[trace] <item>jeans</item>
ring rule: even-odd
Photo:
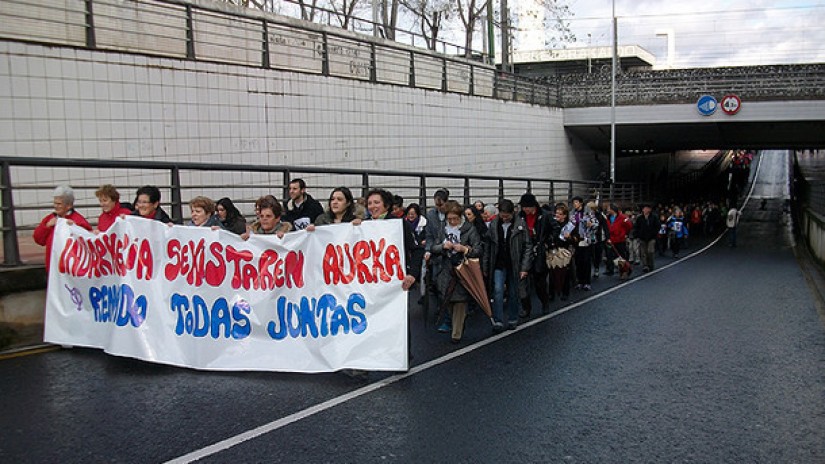
[[[519,297],[518,286],[519,282],[514,280],[511,270],[503,269],[495,269],[493,276],[493,286],[494,300],[492,309],[493,317],[496,322],[505,322],[504,315],[504,294],[506,285],[508,294],[507,309],[507,318],[506,322],[517,322],[519,311]]]

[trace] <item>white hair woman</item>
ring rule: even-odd
[[[53,199],[53,212],[44,217],[33,233],[33,238],[37,244],[46,247],[46,259],[45,261],[47,273],[50,266],[52,242],[53,238],[54,228],[59,218],[64,218],[71,223],[91,231],[92,228],[86,219],[73,208],[75,199],[73,190],[67,186],[59,186],[54,190]]]

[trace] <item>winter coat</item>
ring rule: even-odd
[[[439,292],[442,297],[446,295],[450,282],[454,277],[453,268],[455,263],[451,260],[458,258],[455,253],[444,249],[444,243],[446,239],[446,228],[442,226],[435,240],[436,242],[431,248],[432,259],[438,259],[440,263],[438,274],[435,278],[437,287]],[[475,227],[465,220],[460,227],[460,244],[472,248],[465,256],[468,258],[480,258],[483,253],[483,249],[481,239]],[[458,280],[449,301],[452,303],[469,301],[471,297],[467,291]]]
[[[233,233],[237,235],[241,235],[245,233],[247,229],[246,222],[242,216],[237,216],[232,220],[228,218],[225,221],[221,221],[221,226],[223,229]]]
[[[315,218],[314,223],[316,226],[325,225],[335,224],[335,220],[334,215],[329,209],[322,214]],[[355,214],[356,209],[353,207],[353,213],[345,212],[342,218],[341,223],[347,223],[351,222],[356,219],[363,219],[363,216],[359,217]]]
[[[198,226],[191,220],[186,222],[186,226],[206,227],[210,228],[213,227],[217,227],[224,228],[217,214],[212,214],[202,225]]]
[[[688,230],[685,222],[685,218],[681,217],[671,216],[668,221],[668,228],[673,234],[674,238],[680,239],[688,236]]]
[[[425,230],[425,243],[424,248],[426,252],[431,252],[432,245],[435,241],[440,229],[443,229],[446,222],[446,217],[442,220],[439,215],[439,212],[437,208],[431,208],[425,215],[426,223],[424,228]]]
[[[623,213],[619,212],[612,220],[608,217],[609,239],[614,244],[626,242],[627,234],[633,229],[633,225],[629,219]]]
[[[56,217],[56,213],[51,213],[44,217],[40,224],[36,228],[33,233],[33,240],[39,245],[46,247],[46,253],[45,268],[46,266],[47,275],[50,267],[51,254],[54,230],[54,226],[49,226],[45,225],[54,217]],[[73,208],[64,218],[72,221],[77,225],[87,230],[91,231],[92,227],[84,217]]]
[[[314,223],[315,219],[320,215],[324,213],[324,209],[322,205],[310,195],[306,193],[305,200],[297,207],[292,199],[284,202],[284,210],[282,220],[286,222],[290,222],[293,226],[294,230],[303,230],[310,224]]]
[[[654,240],[657,236],[660,226],[660,222],[658,217],[652,213],[646,217],[641,213],[637,218],[634,227],[636,237],[643,241],[647,241]]]
[[[548,271],[546,264],[546,249],[544,237],[545,231],[547,227],[547,217],[552,218],[552,214],[548,214],[542,209],[538,207],[534,228],[534,232],[531,236],[532,250],[532,262],[531,271],[539,273]],[[525,225],[527,225],[526,219],[526,215],[523,211],[519,213],[519,218],[524,220]]]
[[[118,205],[108,212],[102,212],[98,219],[97,227],[100,232],[104,232],[108,230],[114,223],[119,216],[124,215],[131,215],[133,211],[129,209],[120,205]]]
[[[600,224],[596,214],[591,210],[589,210],[583,214],[579,223],[577,233],[581,240],[587,240],[587,245],[591,245],[597,242],[597,235],[599,230]]]
[[[142,217],[145,219],[155,220],[159,221],[163,223],[171,223],[172,219],[168,215],[162,208],[158,207],[155,211],[154,215],[151,217],[144,217],[136,210],[132,212],[132,215],[138,217]]]
[[[521,217],[515,216],[511,227],[509,243],[510,247],[510,257],[512,264],[510,271],[513,282],[520,282],[519,288],[520,294],[526,293],[526,285],[527,279],[520,281],[520,273],[531,271],[533,258],[532,243],[526,225]],[[485,252],[483,269],[488,281],[489,288],[493,288],[493,277],[498,251],[501,245],[501,239],[498,232],[498,225],[501,219],[497,218],[491,222],[488,235],[487,246]]]

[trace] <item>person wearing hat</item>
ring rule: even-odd
[[[640,241],[640,252],[643,268],[643,272],[651,272],[654,268],[654,258],[656,250],[656,242],[660,227],[660,222],[658,216],[652,212],[652,207],[648,204],[643,204],[641,213],[636,219],[634,226],[636,238]]]
[[[524,220],[532,245],[532,251],[533,261],[525,291],[525,295],[521,295],[522,310],[519,315],[522,318],[528,318],[532,310],[532,290],[534,291],[542,305],[542,314],[548,314],[550,301],[547,288],[548,269],[546,264],[543,234],[545,229],[544,224],[546,220],[544,210],[540,208],[536,196],[529,192],[522,195],[519,202],[520,210],[519,216]]]

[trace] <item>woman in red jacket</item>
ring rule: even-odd
[[[98,219],[98,223],[97,228],[99,232],[106,232],[120,215],[132,215],[132,210],[125,207],[120,203],[120,195],[116,188],[111,184],[107,184],[100,187],[95,193],[101,207],[102,212]]]
[[[628,259],[627,235],[633,228],[633,224],[628,217],[621,212],[616,204],[610,203],[607,207],[607,216],[608,222],[609,238],[606,242],[607,256],[606,271],[606,275],[613,275],[615,267],[614,261],[617,257],[616,252],[624,259]]]
[[[57,222],[58,218],[63,218],[69,221],[70,224],[74,224],[90,231],[93,229],[84,217],[72,208],[75,200],[73,190],[67,186],[58,186],[54,192],[54,211],[46,216],[37,227],[32,235],[37,244],[46,247],[46,258],[45,262],[47,274],[50,266],[52,244],[54,229]]]

